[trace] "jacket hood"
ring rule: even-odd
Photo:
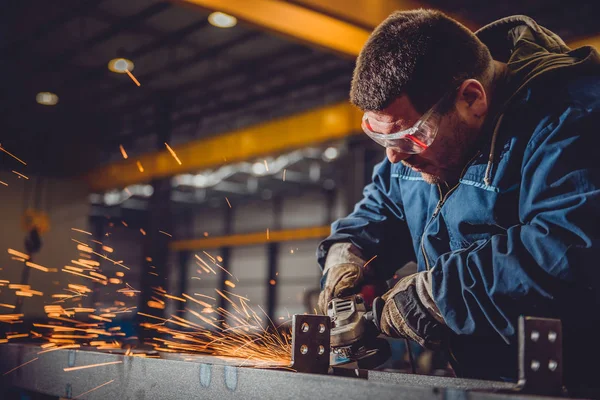
[[[484,181],[486,185],[490,184],[497,135],[502,121],[504,110],[525,88],[544,79],[554,78],[562,74],[577,76],[600,71],[600,55],[592,46],[585,46],[571,50],[560,37],[551,31],[537,24],[532,18],[522,15],[517,15],[498,20],[478,30],[475,34],[489,49],[493,59],[505,63],[507,67],[507,73],[505,83],[500,96],[502,104],[495,119],[490,151]]]
[[[511,91],[510,99],[535,80],[559,73],[582,74],[600,70],[600,55],[592,46],[584,46],[573,50],[568,47],[560,37],[551,31],[537,24],[532,18],[522,15],[517,15],[501,19],[483,27],[475,33],[478,37],[489,49],[494,59],[507,64],[508,74],[507,78]]]

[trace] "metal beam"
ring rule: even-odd
[[[174,149],[183,164],[179,165],[167,150],[143,155],[136,159],[132,158],[95,169],[85,177],[92,190],[101,191],[147,181],[155,178],[171,176],[176,174],[201,170],[223,164],[224,160],[228,162],[236,162],[338,139],[357,133],[361,118],[361,112],[347,102],[343,102],[278,120],[242,129],[210,138],[193,141]],[[137,165],[138,159],[144,168],[144,172],[139,171]]]
[[[183,4],[197,6],[207,10],[214,10],[226,12],[261,28],[291,37],[306,43],[327,49],[353,57],[358,55],[373,28],[394,11],[415,9],[428,6],[425,2],[410,0],[356,0],[351,2],[343,0],[291,0],[287,1],[267,0],[255,0],[251,2],[244,0],[229,0],[225,3],[221,0],[170,0]],[[588,44],[600,49],[600,36],[573,41],[568,45],[573,48]],[[478,25],[450,13],[446,13],[472,30],[476,30]]]
[[[221,0],[180,0],[179,3],[199,6],[205,9],[222,11],[233,15],[240,19],[261,27],[299,40],[303,42],[312,44],[332,50],[350,57],[356,56],[368,38],[369,31],[337,19],[294,4],[283,1],[263,0],[255,0],[251,2],[244,0],[229,0],[225,3]]]
[[[322,226],[292,229],[283,230],[269,231],[268,236],[266,231],[242,234],[237,234],[226,236],[181,240],[174,241],[170,243],[171,250],[176,251],[205,249],[228,246],[234,247],[278,242],[325,238],[330,234],[330,226]]]
[[[19,369],[0,377],[0,396],[6,388],[19,388],[56,397],[73,398],[87,392],[85,399],[128,398],[159,399],[206,398],[231,399],[262,398],[266,399],[285,398],[310,399],[323,397],[324,393],[348,400],[354,399],[375,398],[380,400],[404,398],[409,399],[529,400],[548,399],[547,397],[508,392],[514,385],[510,383],[372,371],[359,371],[365,379],[265,369],[239,367],[239,365],[252,365],[247,360],[185,354],[164,354],[161,359],[136,357],[82,350],[58,350],[39,355],[40,346],[17,344],[2,344],[0,348],[0,364],[3,372],[20,365]],[[110,362],[115,363],[92,369],[64,372],[64,367],[83,366]],[[354,374],[356,370],[349,370],[349,375]],[[25,365],[29,360],[36,360]]]

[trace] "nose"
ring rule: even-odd
[[[412,155],[410,154],[405,153],[392,149],[388,148],[386,149],[386,153],[388,160],[392,163],[397,163],[406,159]]]

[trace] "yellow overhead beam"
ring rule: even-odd
[[[212,238],[203,238],[184,240],[179,240],[171,242],[170,249],[176,251],[191,250],[208,249],[222,247],[230,247],[254,245],[270,242],[280,242],[298,240],[319,239],[327,237],[330,233],[330,226],[318,226],[315,227],[270,231],[267,237],[267,231],[216,237]]]
[[[318,12],[285,1],[271,0],[179,0],[180,3],[198,6],[208,10],[214,10],[224,12],[232,15],[239,19],[298,40],[322,47],[353,57],[357,55],[369,36],[370,31],[319,12]]]
[[[375,27],[394,11],[427,8],[427,1],[399,0],[268,0],[172,0],[179,3],[193,5],[209,10],[225,12],[259,27],[271,31],[314,45],[355,57],[359,54],[371,31]],[[600,50],[600,35],[569,43],[570,47],[575,48],[584,45],[593,45]],[[450,13],[446,13],[474,31],[479,26]]]
[[[360,132],[361,112],[347,102],[343,102],[329,106],[204,139],[195,140],[172,149],[181,161],[180,165],[167,150],[147,154],[107,165],[94,170],[85,177],[92,190],[101,191],[148,181],[155,178],[167,177],[183,173],[194,172],[232,162],[237,162],[309,146],[345,137]],[[142,165],[143,173],[139,170],[138,162]]]

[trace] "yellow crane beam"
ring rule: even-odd
[[[254,245],[270,242],[281,242],[298,240],[319,239],[327,237],[330,233],[330,226],[318,226],[293,229],[270,231],[265,231],[242,234],[237,234],[225,236],[180,240],[171,242],[170,249],[174,251],[209,249],[223,247],[232,247]]]
[[[359,132],[362,113],[346,101],[306,112],[212,137],[189,142],[181,146],[176,146],[172,149],[181,162],[180,165],[166,147],[163,151],[145,154],[137,158],[133,157],[95,169],[85,177],[92,191],[101,191],[116,188],[120,188],[133,184],[183,173],[194,172],[228,163],[237,162],[309,146],[342,138]]]

